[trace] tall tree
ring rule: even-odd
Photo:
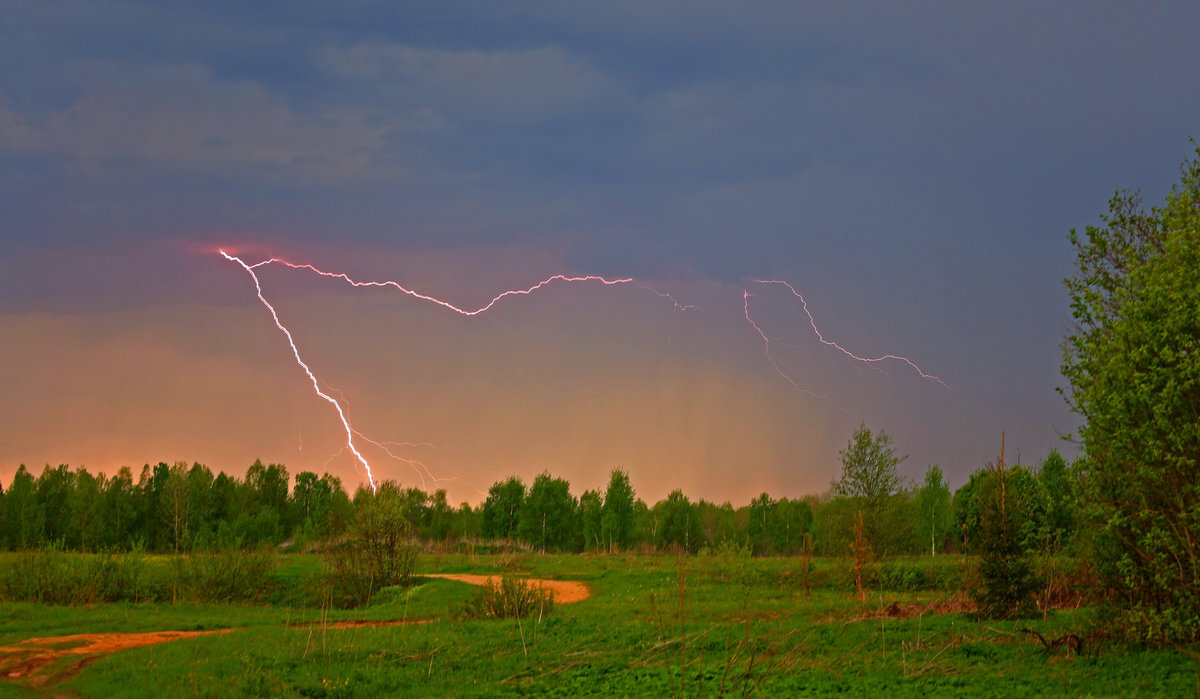
[[[486,538],[495,538],[514,539],[517,534],[517,527],[521,510],[525,497],[525,486],[519,478],[514,476],[504,481],[499,481],[492,485],[482,508],[482,535]]]
[[[1028,508],[1029,498],[1020,497],[1011,477],[1019,470],[1006,467],[1002,442],[1000,458],[995,464],[988,467],[979,496],[980,523],[975,545],[980,554],[979,584],[972,592],[981,616],[988,618],[1003,618],[1013,616],[1028,616],[1034,609],[1034,594],[1038,583],[1028,559],[1028,534],[1022,531],[1022,525],[1030,521]]]
[[[930,555],[936,555],[939,542],[943,542],[951,535],[953,522],[951,492],[938,465],[929,465],[922,484],[917,494],[920,523],[918,528],[920,534],[929,544]]]
[[[670,493],[665,500],[658,503],[654,507],[658,520],[655,544],[661,548],[677,548],[690,553],[697,551],[705,542],[697,514],[697,508],[679,489]]]
[[[1065,460],[1055,448],[1039,464],[1036,474],[1045,507],[1045,531],[1043,538],[1045,544],[1054,549],[1060,549],[1070,541],[1075,523],[1075,496],[1072,476]]]
[[[804,544],[804,537],[811,528],[813,520],[813,511],[809,503],[802,499],[782,498],[776,502],[774,507],[775,513],[772,523],[771,535],[775,551],[784,555],[791,555],[801,552]]]
[[[1118,191],[1099,227],[1088,226],[1083,236],[1072,230],[1069,237],[1077,252],[1077,272],[1066,280],[1076,330],[1064,344],[1063,374],[1070,383],[1064,394],[1070,407],[1086,419],[1078,431],[1084,452],[1079,462],[1082,492],[1080,517],[1093,529],[1091,556],[1109,599],[1122,601],[1121,626],[1145,640],[1164,643],[1200,640],[1200,516],[1200,335],[1200,145],[1193,143],[1196,153],[1182,165],[1182,176],[1161,207],[1143,210],[1139,195]]]
[[[776,503],[767,493],[764,492],[752,500],[749,506],[749,515],[746,532],[748,542],[754,555],[766,555],[773,552],[775,547],[772,533],[775,528],[774,524],[777,518]]]
[[[521,508],[518,526],[518,532],[523,540],[543,551],[562,551],[572,549],[576,536],[576,501],[570,493],[567,480],[552,477],[549,473],[544,472],[536,477]]]
[[[188,482],[188,465],[181,461],[170,467],[160,495],[160,515],[172,549],[178,554],[184,547],[189,533],[190,505]]]
[[[103,512],[102,490],[105,484],[104,476],[94,477],[83,467],[78,467],[74,473],[74,486],[68,498],[72,523],[70,541],[82,551],[90,551],[96,548]]]
[[[101,539],[103,545],[107,547],[127,549],[133,546],[137,537],[135,526],[137,521],[139,508],[131,468],[124,466],[104,484],[102,495],[103,502],[102,517],[103,521]]]
[[[615,468],[611,473],[609,482],[604,495],[601,517],[601,534],[606,546],[610,551],[628,548],[633,541],[635,525],[635,505],[636,495],[627,472]]]
[[[43,516],[41,505],[38,500],[35,480],[22,463],[18,468],[11,482],[6,498],[6,513],[7,524],[5,528],[9,535],[8,548],[23,550],[40,545],[42,538]]]
[[[903,517],[896,516],[899,503],[896,498],[905,486],[905,479],[898,473],[897,466],[908,457],[897,456],[890,436],[882,430],[875,434],[863,423],[855,430],[845,449],[839,452],[842,465],[841,477],[831,485],[834,495],[851,499],[856,508],[863,512],[862,532],[876,552],[893,553],[907,536],[911,523]]]
[[[601,537],[602,511],[603,503],[599,491],[590,490],[584,492],[579,499],[580,530],[583,550],[599,550],[603,549]]]
[[[74,475],[66,464],[55,467],[46,466],[36,482],[37,498],[44,514],[43,535],[46,541],[72,546],[75,542],[70,540],[71,528],[70,510],[69,505],[71,493],[74,487]]]

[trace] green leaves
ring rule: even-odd
[[[1200,639],[1200,578],[1197,561],[1200,527],[1195,514],[1200,508],[1200,240],[1200,147],[1194,158],[1183,165],[1182,176],[1160,208],[1143,211],[1137,195],[1118,192],[1101,227],[1087,227],[1085,238],[1070,233],[1077,252],[1077,275],[1066,280],[1077,330],[1063,346],[1063,374],[1070,384],[1064,394],[1072,409],[1083,416],[1080,515],[1095,531],[1090,552],[1110,599],[1123,601],[1116,613],[1134,638],[1162,642]]]

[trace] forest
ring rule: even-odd
[[[481,505],[450,504],[443,489],[432,493],[387,482],[380,487],[398,492],[403,514],[417,538],[429,546],[453,546],[461,542],[508,542],[541,552],[687,551],[735,547],[754,555],[796,555],[809,546],[818,555],[841,555],[853,537],[853,514],[862,509],[867,538],[877,554],[936,554],[968,551],[979,530],[979,493],[992,468],[983,464],[962,487],[952,492],[938,466],[929,466],[920,484],[900,478],[888,435],[863,427],[856,431],[845,452],[844,475],[824,494],[791,499],[764,493],[740,506],[691,499],[679,489],[652,504],[638,497],[627,472],[614,470],[604,491],[590,490],[574,496],[568,481],[543,472],[528,485],[516,476],[496,482]],[[338,538],[354,518],[355,509],[372,498],[371,490],[361,485],[351,495],[336,476],[303,471],[292,476],[284,465],[253,463],[241,478],[195,463],[144,465],[136,480],[128,467],[111,476],[65,465],[45,467],[36,477],[23,466],[0,492],[0,544],[11,551],[51,546],[82,552],[137,550],[168,553],[263,547],[300,553],[319,541]],[[1073,510],[1071,494],[1072,470],[1056,450],[1032,468],[1011,467],[1012,498],[1022,512],[1021,539],[1030,550],[1060,551],[1070,544]],[[887,476],[878,486],[870,478],[878,471]]]

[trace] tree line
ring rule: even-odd
[[[697,552],[704,548],[737,547],[755,555],[796,555],[807,547],[821,555],[845,555],[852,542],[854,512],[864,512],[865,536],[878,554],[934,554],[967,548],[980,527],[980,494],[988,469],[979,470],[954,494],[938,466],[929,467],[921,484],[908,484],[896,472],[897,457],[885,432],[872,433],[865,425],[856,430],[842,456],[843,472],[827,494],[791,499],[762,493],[743,506],[691,499],[678,489],[652,505],[637,496],[627,472],[612,470],[606,488],[573,495],[568,481],[542,472],[528,486],[516,476],[494,483],[480,506],[449,504],[445,490],[430,492],[390,484],[414,536],[427,542],[506,541],[549,552],[587,552],[641,550]],[[144,465],[136,481],[128,466],[111,476],[65,465],[47,466],[36,477],[22,465],[0,494],[0,548],[23,550],[49,545],[77,551],[130,550],[177,552],[233,547],[286,546],[300,551],[307,543],[340,537],[371,494],[360,485],[352,497],[337,477],[303,470],[292,477],[284,465],[254,462],[241,479],[197,463]],[[1032,548],[1049,549],[1066,545],[1072,529],[1070,469],[1055,451],[1033,469],[1013,468],[1010,487],[1025,513],[1021,524],[1024,543]]]

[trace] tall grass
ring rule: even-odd
[[[272,589],[267,576],[275,565],[275,556],[267,552],[224,551],[219,553],[171,557],[166,564],[137,551],[126,553],[76,554],[65,552],[56,545],[41,549],[24,552],[8,557],[10,564],[0,568],[0,599],[6,600],[61,605],[94,604],[104,602],[161,602],[166,601],[257,602],[265,598]]]

